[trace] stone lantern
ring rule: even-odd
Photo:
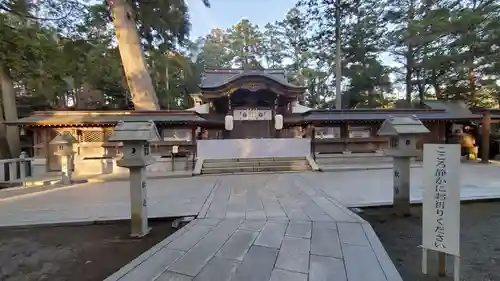
[[[64,184],[70,184],[72,181],[72,177],[74,157],[73,144],[78,142],[72,135],[67,133],[62,134],[58,135],[48,144],[55,146],[55,150],[54,155],[60,156],[61,162],[61,182]]]
[[[419,136],[430,132],[417,117],[417,115],[402,117],[390,117],[385,120],[378,132],[378,136],[386,136],[390,137],[390,143],[389,148],[384,154],[393,157],[393,184],[393,204],[396,214],[401,215],[410,215],[410,161],[412,157],[416,157],[421,153],[417,148],[417,142]]]
[[[131,237],[142,237],[148,234],[150,230],[148,226],[146,180],[146,167],[155,161],[150,152],[150,142],[159,141],[160,138],[154,122],[126,122],[120,121],[114,130],[108,141],[111,142],[123,142],[123,158],[117,161],[117,166],[129,168],[131,204]]]

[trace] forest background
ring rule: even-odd
[[[214,29],[204,36],[190,40],[191,23],[189,7],[184,0],[115,0],[86,2],[82,0],[0,0],[0,73],[1,95],[0,119],[14,120],[34,110],[131,109],[186,109],[193,105],[189,95],[195,93],[205,67],[243,67],[253,62],[264,68],[284,68],[292,83],[307,86],[302,104],[314,108],[335,108],[336,81],[341,81],[343,108],[367,108],[392,107],[402,97],[406,106],[417,106],[422,99],[462,99],[471,106],[496,107],[500,104],[500,0],[299,0],[283,19],[260,27],[245,18],[228,29]],[[0,154],[16,154],[19,148],[14,137],[1,137],[18,135],[17,128],[0,126],[0,149],[6,141],[11,149]],[[341,41],[340,64],[336,62],[337,40]],[[336,65],[341,68],[341,76],[336,80]],[[200,0],[209,10],[210,2]],[[390,57],[394,63],[389,63],[383,57]]]

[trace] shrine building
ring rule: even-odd
[[[464,105],[458,102],[424,101],[425,108],[415,109],[362,109],[324,110],[312,109],[300,104],[307,87],[289,83],[285,70],[275,69],[205,69],[198,94],[191,94],[195,106],[186,110],[130,111],[53,111],[35,112],[29,116],[6,124],[21,127],[21,133],[27,141],[23,145],[23,150],[36,159],[36,164],[48,171],[60,171],[60,162],[49,142],[57,135],[65,133],[73,135],[78,141],[75,145],[75,167],[82,174],[93,174],[96,166],[102,166],[102,161],[119,158],[122,145],[107,141],[115,125],[120,121],[154,121],[163,140],[152,144],[152,152],[159,158],[172,158],[172,147],[190,162],[190,169],[194,168],[197,159],[224,158],[293,157],[311,155],[341,153],[375,153],[388,147],[388,138],[377,136],[378,127],[390,116],[416,115],[432,133],[421,136],[419,147],[424,143],[439,143],[452,142],[455,136],[460,134],[462,125],[481,120],[482,115],[473,113]]]

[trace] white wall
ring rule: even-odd
[[[311,155],[310,148],[311,148],[310,139],[298,138],[268,138],[266,139],[240,139],[206,140],[197,140],[197,157],[203,159],[223,159],[246,158],[277,157],[303,157]]]

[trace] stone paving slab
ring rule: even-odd
[[[48,190],[41,192],[2,199],[0,203],[0,226],[11,226],[56,223],[72,223],[129,219],[130,211],[129,186],[127,182],[122,182],[94,183],[88,183]],[[217,182],[217,177],[195,177],[191,178],[160,180],[148,180],[148,214],[149,218],[162,217],[194,216],[199,213],[207,198]]]
[[[402,279],[374,233],[370,225],[319,189],[306,184],[300,175],[292,174],[257,176],[230,176],[221,178],[202,208],[206,213],[189,224],[189,229],[173,238],[167,238],[149,258],[140,257],[140,262],[135,262],[135,266],[127,266],[104,281],[132,280],[130,276],[146,281],[153,280],[240,281],[328,281],[332,280],[359,281],[401,281]],[[265,210],[264,201],[275,198],[274,204],[282,210],[284,216],[272,217],[273,212],[264,212],[261,219],[255,219],[255,211]],[[237,208],[238,204],[243,204],[243,208]],[[326,216],[318,220],[317,215]]]
[[[339,172],[279,174],[264,174],[220,176],[204,176],[189,178],[148,180],[148,216],[153,217],[169,217],[198,215],[203,218],[207,217],[220,219],[227,218],[238,218],[251,219],[286,220],[333,221],[331,213],[337,209],[335,204],[339,202],[348,207],[390,205],[392,201],[392,177],[391,169],[383,170]],[[128,182],[90,183],[52,189],[32,189],[41,191],[12,197],[12,192],[0,190],[0,196],[10,197],[0,200],[0,226],[16,226],[40,224],[83,223],[130,218]],[[463,200],[488,199],[500,199],[500,165],[462,164],[463,175],[461,191]],[[411,182],[411,192],[412,202],[420,202],[422,197],[422,169],[412,169]],[[295,185],[284,192],[277,188],[288,184]],[[351,222],[351,217],[341,212],[336,214],[344,219]],[[227,186],[224,192],[213,187],[219,184]],[[320,187],[320,192],[308,186]],[[294,181],[287,181],[287,177],[293,177]],[[253,189],[252,185],[264,188]],[[220,207],[216,207],[217,202],[222,202]],[[330,198],[336,198],[337,202],[332,202]],[[216,204],[203,204],[206,202],[215,202]],[[249,191],[250,197],[245,196]]]
[[[326,193],[348,207],[364,207],[373,206],[392,205],[393,179],[392,180],[393,173],[392,169],[381,169],[377,170],[330,172],[316,173],[312,174],[304,173],[300,174],[301,178],[309,184],[319,187]],[[496,199],[500,199],[500,165],[488,164],[490,165],[479,164],[462,163],[461,194],[462,201],[471,200]],[[410,181],[411,189],[411,201],[414,203],[421,203],[423,198],[423,168],[412,168]]]
[[[227,219],[217,226],[213,227],[201,240],[188,234],[192,231],[196,231],[197,226],[203,225],[203,219],[196,219],[190,229],[177,237],[163,244],[156,252],[152,252],[149,258],[141,257],[141,262],[135,262],[135,267],[127,265],[125,270],[121,270],[108,278],[104,281],[145,280],[143,281],[164,280],[234,281],[245,281],[249,280],[262,281],[296,280],[327,281],[333,280],[358,281],[398,281],[402,280],[399,274],[383,249],[373,247],[368,238],[371,233],[366,233],[364,242],[353,244],[348,240],[334,243],[338,249],[333,255],[327,252],[318,252],[314,250],[315,229],[330,230],[328,234],[337,233],[333,238],[339,237],[337,223],[315,222],[311,238],[300,238],[286,235],[283,231],[282,243],[277,248],[257,244],[255,237],[264,231],[250,231],[241,228],[247,221]],[[186,242],[186,237],[190,237],[195,245],[186,251],[174,250],[180,241]],[[368,223],[355,223],[364,234],[365,229],[372,231]],[[332,243],[331,238],[323,240],[322,247],[326,247]],[[271,222],[263,219],[262,224]]]

